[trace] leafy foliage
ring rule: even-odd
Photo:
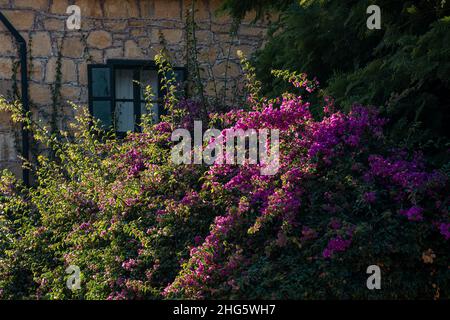
[[[448,1],[435,0],[393,1],[357,1],[353,0],[339,1],[334,0],[320,1],[290,1],[290,7],[283,1],[273,1],[270,6],[266,2],[243,1],[227,1],[225,5],[231,13],[239,17],[251,9],[264,10],[278,9],[282,12],[279,22],[272,25],[267,44],[254,58],[258,77],[263,84],[263,91],[270,96],[276,96],[288,89],[286,83],[271,76],[271,70],[279,69],[303,72],[315,75],[324,86],[323,96],[333,96],[341,109],[348,111],[355,102],[377,106],[391,121],[388,127],[392,137],[416,147],[424,148],[428,154],[439,155],[438,160],[444,163],[442,150],[448,148],[448,131],[445,124],[449,122],[449,111],[450,37],[450,9]],[[381,8],[381,30],[369,30],[366,25],[366,7],[376,4]]]
[[[163,79],[168,91],[166,98],[168,113],[159,124],[151,124],[151,116],[144,118],[141,133],[130,133],[122,140],[101,130],[98,122],[82,107],[73,125],[73,136],[64,132],[57,136],[22,113],[21,106],[0,99],[0,109],[12,112],[14,119],[23,123],[41,141],[54,151],[54,158],[41,155],[35,168],[36,186],[25,188],[5,171],[0,176],[0,297],[4,299],[141,299],[186,298],[449,298],[448,242],[450,237],[448,172],[429,168],[420,154],[399,146],[383,135],[384,120],[376,110],[357,105],[348,113],[336,112],[332,99],[325,100],[321,118],[314,117],[309,96],[317,88],[317,81],[309,79],[303,74],[274,71],[275,75],[291,82],[297,94],[287,93],[273,100],[258,96],[258,81],[249,74],[249,90],[253,95],[245,108],[222,114],[211,114],[211,123],[220,124],[225,135],[230,129],[267,128],[280,130],[280,167],[275,175],[261,175],[260,165],[175,165],[170,160],[171,134],[177,126],[188,124],[198,104],[176,97],[171,79]],[[365,287],[366,267],[372,264],[378,264],[383,271],[383,290],[372,292]],[[66,267],[77,265],[81,271],[81,289],[72,291],[68,289]],[[170,74],[170,64],[160,55],[157,60],[163,75]]]

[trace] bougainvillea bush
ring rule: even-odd
[[[195,109],[196,101],[180,100],[169,90],[165,100],[169,111],[160,123],[154,125],[144,119],[141,133],[129,133],[122,141],[104,132],[83,108],[74,125],[73,136],[63,133],[53,135],[20,113],[20,106],[1,101],[2,108],[13,112],[15,120],[22,121],[51,151],[45,156],[40,156],[34,171],[37,183],[28,189],[6,171],[1,174],[0,193],[0,297],[4,299],[168,299],[177,298],[200,299],[280,299],[449,298],[449,247],[450,233],[448,172],[429,167],[419,151],[393,145],[383,134],[383,126],[390,120],[381,118],[373,108],[356,105],[349,114],[334,110],[332,99],[327,99],[320,108],[309,103],[308,95],[316,89],[317,82],[307,80],[306,76],[277,72],[293,84],[296,94],[286,94],[274,100],[258,98],[254,89],[246,107],[223,114],[210,114],[210,124],[223,129],[278,129],[280,133],[280,167],[276,175],[262,175],[258,165],[175,165],[170,160],[171,132],[192,117],[180,105]],[[367,268],[376,264],[381,270],[381,290],[370,290],[366,288]],[[79,290],[68,290],[66,268],[72,264],[81,270],[81,285]]]

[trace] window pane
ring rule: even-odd
[[[181,85],[182,83],[185,79],[185,71],[183,70],[179,70],[180,69],[176,70],[172,70],[172,72],[167,72],[166,75],[167,78],[170,79],[174,77],[177,84],[177,85]]]
[[[133,70],[126,70],[118,69],[117,71],[116,69],[115,81],[116,99],[133,99]]]
[[[184,78],[185,73],[184,70],[175,70],[175,76],[177,83],[181,84],[185,79]]]
[[[160,117],[159,111],[159,107],[157,103],[154,103],[152,106],[151,110],[148,110],[146,103],[141,103],[141,115],[146,114],[150,111],[152,112],[153,116],[153,120],[155,123],[159,121],[159,115]]]
[[[176,86],[177,90],[177,92],[176,93],[179,98],[183,95],[184,91],[184,88],[185,74],[184,70],[173,70],[173,72],[168,72],[166,73],[166,77],[169,79],[174,79],[175,81],[174,85]]]
[[[158,97],[158,74],[156,70],[141,70],[140,72],[141,92],[141,100],[144,100],[144,94],[146,86],[150,85],[151,86],[154,97],[156,100]]]
[[[95,97],[110,97],[110,69],[108,68],[92,68],[92,96]]]
[[[111,126],[112,124],[111,105],[109,101],[93,101],[92,105],[93,109],[93,116],[101,121],[102,125],[106,128]]]
[[[115,115],[117,130],[117,131],[121,132],[134,131],[135,127],[135,123],[134,108],[133,102],[117,102],[116,104]]]

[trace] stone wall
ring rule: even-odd
[[[181,66],[186,65],[186,14],[193,4],[191,0],[0,0],[0,9],[28,42],[30,51],[29,72],[30,95],[34,117],[46,120],[50,119],[52,108],[52,89],[55,84],[57,60],[60,53],[62,75],[60,91],[63,101],[70,100],[78,104],[86,104],[88,95],[87,88],[87,63],[104,63],[106,59],[115,58],[152,59],[162,46],[161,35],[174,63]],[[201,73],[207,92],[214,96],[227,82],[227,95],[234,97],[234,90],[238,90],[242,86],[239,74],[240,68],[236,54],[237,48],[248,54],[262,45],[267,21],[255,24],[251,23],[252,17],[244,20],[239,29],[236,37],[230,37],[231,20],[227,17],[216,14],[221,0],[196,0],[195,5],[195,18],[198,26],[197,35]],[[14,66],[18,61],[18,52],[13,40],[4,27],[0,24],[0,95],[10,95],[15,81],[20,81],[19,71],[13,72]],[[20,171],[17,167],[17,133],[11,125],[8,115],[0,113],[0,168],[8,167]],[[77,4],[81,9],[81,30],[67,30],[66,23],[68,16],[65,9],[72,4]],[[69,119],[73,117],[73,109],[66,103],[60,103],[57,111],[59,128],[64,129]]]

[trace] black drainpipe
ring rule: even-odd
[[[21,99],[23,110],[25,116],[29,111],[28,81],[27,68],[27,45],[24,39],[20,34],[9,21],[0,10],[0,20],[14,37],[17,42],[19,46],[20,59],[21,67]],[[21,129],[22,133],[22,156],[29,162],[29,138],[28,131],[22,123]],[[28,169],[24,168],[23,171],[23,181],[26,186],[30,186],[30,174]]]

